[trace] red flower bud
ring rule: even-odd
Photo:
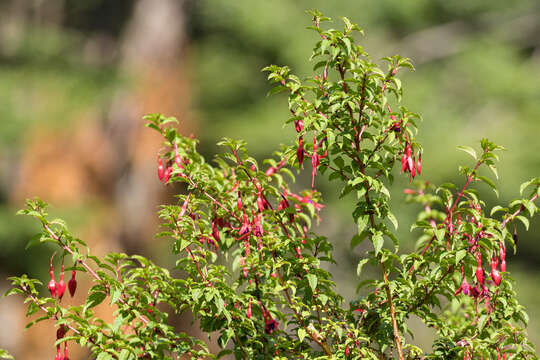
[[[219,242],[220,238],[219,230],[217,224],[217,219],[214,219],[212,222],[211,226],[212,228],[212,235],[216,242]]]
[[[173,170],[171,166],[168,166],[165,172],[163,179],[164,183],[166,184],[169,180],[171,176]]]
[[[63,325],[59,325],[61,326],[57,329],[56,335],[56,339],[58,340],[64,337],[67,331],[67,327]]]
[[[49,283],[48,282],[48,287],[52,297],[56,297],[56,283],[54,279],[54,273],[52,272],[50,273],[51,279]]]
[[[350,351],[348,346],[346,346],[345,349],[345,355],[348,356]]]
[[[276,170],[275,167],[269,167],[265,173],[266,176],[270,176],[274,174]]]
[[[480,288],[479,290],[478,285],[475,286],[470,288],[471,294],[472,297],[477,298],[481,293]]]
[[[300,136],[299,141],[299,143],[297,151],[297,158],[300,165],[303,169],[304,154],[303,143],[303,138],[304,137]]]
[[[506,261],[503,259],[501,262],[500,267],[500,271],[502,272],[506,272]]]
[[[412,173],[412,172],[414,169],[414,165],[412,157],[409,155],[407,158],[407,167],[408,171]]]
[[[61,268],[61,273],[59,282],[57,284],[57,294],[60,300],[61,299],[62,299],[66,289],[66,284],[64,280],[64,265],[62,265]]]
[[[181,169],[183,169],[182,160],[178,152],[178,146],[175,142],[174,147],[175,153],[175,157],[174,159],[177,166]]]
[[[57,346],[57,353],[54,360],[63,360],[63,358],[61,354],[61,351],[59,346]]]
[[[296,121],[295,122],[295,129],[298,133],[302,131],[303,129],[304,131],[304,125],[302,120],[300,119]]]
[[[160,181],[162,181],[164,177],[165,172],[165,168],[164,168],[162,160],[160,156],[158,156],[158,177]]]
[[[499,252],[499,257],[501,261],[505,260],[506,252],[505,246],[504,246],[503,242],[500,243]]]
[[[69,360],[68,353],[68,349],[67,340],[64,344],[64,356],[63,360]]]
[[[484,273],[481,262],[481,257],[479,254],[477,257],[477,262],[476,277],[479,283],[483,285],[484,283]]]
[[[251,299],[250,297],[248,304],[247,314],[247,318],[250,319],[252,315]]]
[[[68,286],[69,292],[72,298],[74,296],[77,286],[77,282],[75,278],[76,274],[76,270],[72,270],[72,276],[68,283]]]
[[[420,152],[418,160],[416,164],[417,172],[419,174],[421,174],[422,167],[421,162],[421,156],[422,156]]]
[[[499,286],[501,281],[501,277],[500,272],[496,269],[492,269],[491,276],[494,282],[497,286]]]
[[[265,209],[264,202],[262,198],[261,193],[259,193],[256,200],[257,206],[260,212],[261,212]]]
[[[497,268],[498,263],[495,256],[494,258],[493,256],[491,263],[491,277],[496,285],[499,286],[499,285],[501,281],[501,277],[500,273]]]
[[[271,334],[277,329],[278,325],[277,321],[272,318],[268,312],[269,320],[265,322],[265,331],[267,334]]]
[[[239,211],[241,211],[243,206],[243,204],[240,191],[238,191],[237,202],[237,207]]]
[[[407,170],[407,158],[406,154],[403,154],[402,158],[401,159],[401,172],[399,173],[402,173]]]

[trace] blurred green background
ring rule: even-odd
[[[143,128],[142,114],[157,111],[182,119],[181,128],[201,138],[201,151],[209,157],[218,150],[214,143],[224,136],[246,139],[252,154],[261,159],[292,137],[291,129],[281,127],[288,115],[285,95],[265,96],[270,87],[260,69],[268,64],[289,65],[300,77],[310,76],[312,64],[308,62],[316,36],[305,28],[311,24],[304,10],[315,7],[335,20],[334,27],[341,27],[339,16],[346,16],[366,30],[366,37],[358,39],[374,59],[397,53],[412,58],[417,71],[402,74],[405,106],[423,116],[418,138],[424,147],[422,178],[438,184],[449,181],[463,184],[456,167],[469,162],[467,155],[456,150],[457,145],[477,146],[483,136],[507,148],[499,167],[500,199],[481,184],[478,188],[491,205],[508,203],[519,195],[519,184],[540,173],[540,3],[536,0],[494,1],[466,0],[371,1],[273,0],[115,0],[0,0],[0,224],[0,290],[8,289],[7,277],[25,272],[45,280],[49,248],[24,249],[27,241],[37,230],[36,223],[14,215],[28,197],[38,196],[52,203],[52,215],[65,218],[75,233],[89,241],[98,253],[108,251],[143,252],[165,266],[172,261],[164,256],[169,244],[157,244],[152,235],[157,229],[156,209],[159,202],[170,201],[175,189],[163,189],[155,177],[155,155],[160,146],[158,137]],[[338,202],[336,188],[320,179],[318,186],[327,202],[320,228],[335,243],[338,266],[334,267],[338,284],[348,300],[355,298],[356,264],[363,249],[351,253],[347,244],[355,228],[350,215],[352,200]],[[532,221],[529,234],[520,229],[518,253],[508,261],[519,295],[530,316],[529,334],[536,346],[540,346],[540,293],[537,287],[540,277],[539,221]],[[54,339],[46,325],[24,332],[24,310],[18,298],[0,300],[0,321],[13,331],[0,332],[0,347],[9,349],[18,358],[49,359]],[[418,209],[404,204],[401,190],[408,182],[400,177],[393,186],[394,213],[399,215],[403,252],[414,249],[414,235],[408,231]],[[430,344],[429,332],[420,331],[419,344]],[[299,186],[309,183],[309,175],[303,174]]]

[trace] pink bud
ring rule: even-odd
[[[504,273],[505,271],[506,273],[506,261],[503,259],[501,262],[500,267],[500,271]]]
[[[163,179],[164,183],[166,184],[169,180],[171,176],[173,170],[171,166],[168,166],[165,172]]]
[[[506,252],[506,250],[503,243],[501,241],[499,249],[499,257],[501,261],[504,260],[505,260]]]
[[[56,283],[54,279],[54,274],[55,273],[51,272],[51,279],[49,283],[48,282],[48,287],[52,297],[56,297]]]
[[[414,169],[414,165],[413,160],[411,156],[408,156],[407,159],[407,167],[408,171],[412,173],[412,172]]]
[[[237,195],[237,207],[240,212],[243,206],[240,190]]]
[[[219,230],[217,226],[216,220],[215,218],[212,222],[211,226],[212,230],[212,235],[216,242],[219,242],[220,238]]]
[[[182,161],[182,160],[179,154],[178,149],[178,145],[176,142],[174,145],[175,156],[174,161],[175,159],[175,162],[179,168],[183,168]]]
[[[302,119],[298,119],[300,120],[295,121],[295,129],[298,133],[304,130],[304,125]]]
[[[162,181],[164,177],[165,171],[162,160],[160,156],[158,156],[158,177],[160,181]]]
[[[419,174],[421,174],[422,167],[421,162],[421,156],[423,155],[419,154],[419,156],[418,160],[416,164],[417,172]]]
[[[401,173],[402,173],[407,170],[407,158],[406,154],[403,154],[402,158],[401,159]]]
[[[481,257],[479,254],[477,257],[477,262],[476,277],[479,283],[479,284],[483,285],[484,283],[484,273],[481,262]]]
[[[493,257],[491,263],[491,277],[496,285],[499,286],[499,285],[501,281],[501,277],[500,273],[497,268],[498,264],[497,258],[495,257]]]
[[[57,353],[54,360],[63,360],[63,358],[61,354],[61,351],[59,346],[57,346]]]
[[[57,330],[56,335],[56,339],[58,340],[64,337],[67,331],[67,329],[64,325],[60,325],[60,326]]]
[[[266,176],[270,176],[274,174],[276,170],[274,167],[269,167],[265,173]]]
[[[63,360],[69,360],[68,353],[68,346],[67,342],[68,341],[64,342],[64,356]]]
[[[252,315],[251,299],[250,297],[248,304],[247,314],[247,318],[250,319]]]
[[[257,206],[260,212],[262,212],[263,211],[265,207],[264,206],[264,202],[262,198],[261,193],[259,193],[256,200]]]
[[[497,286],[499,286],[501,281],[501,277],[500,272],[496,269],[492,269],[491,274],[491,276],[494,282]]]
[[[304,154],[303,143],[303,136],[300,136],[299,141],[299,143],[297,151],[297,158],[300,165],[303,169]]]
[[[57,294],[60,300],[61,299],[62,299],[66,289],[66,284],[64,280],[64,265],[62,265],[61,268],[61,273],[59,282],[57,284]]]

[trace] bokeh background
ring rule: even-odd
[[[470,160],[456,145],[476,145],[485,136],[507,148],[500,163],[499,200],[485,187],[478,187],[491,205],[504,204],[519,196],[519,184],[540,174],[540,6],[539,0],[493,1],[469,0],[342,0],[338,1],[318,0],[0,0],[0,292],[8,289],[7,277],[24,273],[46,280],[50,248],[43,246],[24,251],[27,242],[38,230],[36,222],[14,215],[26,198],[37,196],[52,204],[50,214],[66,219],[72,231],[89,243],[96,254],[114,251],[145,254],[164,266],[174,262],[166,255],[171,244],[153,237],[159,224],[156,214],[158,204],[169,201],[176,188],[165,188],[157,181],[155,162],[161,139],[143,126],[142,115],[155,111],[180,118],[182,131],[201,138],[201,151],[210,158],[218,150],[214,143],[224,136],[246,139],[253,155],[261,159],[292,137],[290,130],[281,126],[288,116],[285,96],[265,97],[270,87],[260,69],[268,64],[289,65],[301,77],[309,76],[312,64],[307,61],[316,36],[305,28],[311,24],[304,10],[315,7],[335,19],[335,27],[341,27],[339,16],[346,16],[366,30],[367,37],[359,39],[375,59],[397,53],[412,58],[417,71],[403,74],[404,105],[423,116],[418,137],[425,149],[422,178],[437,183],[452,181],[462,184],[456,168]],[[334,188],[319,178],[318,185],[328,203],[319,229],[335,243],[338,265],[333,267],[339,287],[349,301],[355,297],[356,265],[363,250],[350,251],[347,244],[355,228],[350,217],[351,199],[339,202]],[[0,298],[0,348],[6,348],[18,359],[51,359],[54,355],[52,324],[41,323],[26,331],[22,298]],[[520,229],[518,253],[508,261],[521,300],[530,315],[529,334],[538,348],[540,344],[540,221],[532,221],[529,234]],[[408,231],[418,208],[404,204],[401,189],[408,184],[402,178],[393,185],[395,211],[399,216],[403,252],[414,249],[414,235]],[[413,341],[429,348],[430,333],[417,324],[419,335]],[[72,360],[89,358],[88,354],[73,348]],[[111,312],[104,307],[99,314],[107,319]],[[308,184],[309,176],[300,175],[300,184]]]

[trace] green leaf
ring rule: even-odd
[[[350,243],[350,247],[352,251],[356,246],[357,246],[364,241],[368,234],[367,230],[366,232],[361,233],[359,234],[355,234],[352,238]]]
[[[457,146],[457,150],[458,149],[467,153],[473,157],[476,161],[478,159],[475,151],[472,147],[466,146]]]
[[[491,179],[488,178],[484,176],[477,176],[478,180],[479,179],[488,185],[493,189],[497,196],[498,197],[499,197],[499,193],[496,186]]]
[[[507,211],[507,209],[502,207],[503,206],[497,205],[495,206],[491,209],[490,216],[492,216],[496,213],[500,211]]]
[[[516,216],[516,219],[520,220],[522,222],[528,232],[529,226],[529,221],[526,217],[519,215],[520,216]]]
[[[85,307],[88,309],[96,306],[100,304],[106,298],[107,294],[103,292],[99,291],[91,293],[87,299]]]
[[[307,334],[306,330],[303,328],[298,328],[297,335],[298,333],[298,337],[301,343],[302,342],[303,342]]]
[[[528,186],[532,184],[533,180],[528,180],[530,181],[525,182],[520,185],[520,195],[522,196],[524,191]]]
[[[489,169],[492,171],[496,178],[497,179],[499,179],[499,177],[497,169],[494,165],[490,164],[489,166],[488,164]]]
[[[398,229],[398,222],[396,218],[392,213],[388,212],[387,216],[388,218],[391,222],[396,230]]]
[[[129,350],[125,349],[123,349],[120,354],[119,356],[119,360],[127,360],[129,358],[130,354]]]
[[[361,260],[360,260],[357,267],[357,276],[360,276],[363,266],[369,261],[369,258],[365,258]]]
[[[458,251],[457,250],[455,260],[455,264],[458,265],[463,258],[467,255],[467,250],[463,249]]]
[[[317,286],[318,278],[313,274],[307,274],[306,276],[308,280],[310,286],[312,290],[312,291],[316,291],[315,290]]]
[[[108,360],[113,359],[112,355],[107,352],[100,352],[96,359],[97,360]]]
[[[444,236],[445,236],[446,231],[443,227],[443,229],[438,229],[435,231],[435,235],[438,241],[442,242],[444,240]]]
[[[367,225],[369,221],[369,215],[362,215],[364,216],[360,216],[357,220],[358,230],[358,234],[361,234]],[[396,227],[397,229],[397,226]]]
[[[378,255],[383,245],[384,241],[384,239],[381,233],[377,232],[372,236],[372,240],[375,252],[375,255]]]

